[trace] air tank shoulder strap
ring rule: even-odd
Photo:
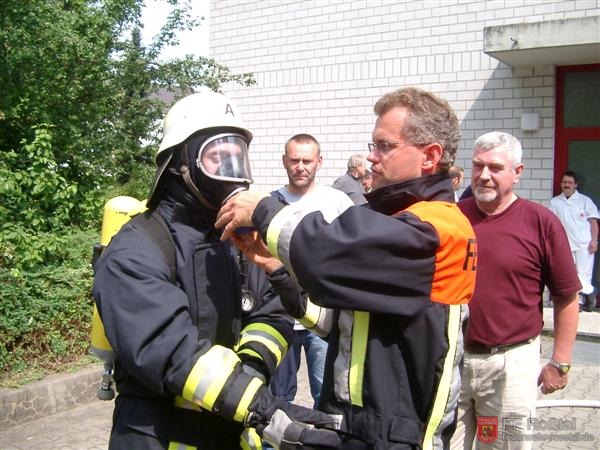
[[[176,282],[176,262],[175,243],[165,221],[158,213],[154,213],[147,211],[136,216],[131,220],[136,224],[158,245],[169,267],[170,280],[174,285]]]

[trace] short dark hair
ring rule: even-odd
[[[561,180],[566,176],[571,177],[574,179],[575,183],[578,183],[578,178],[575,172],[571,170],[566,170],[561,176]]]
[[[307,144],[311,143],[315,145],[317,149],[317,154],[320,155],[320,145],[316,138],[309,134],[301,133],[293,136],[287,140],[284,147],[286,156],[287,152],[290,142],[295,142],[299,144]]]
[[[448,173],[452,179],[453,178],[461,177],[464,172],[464,169],[460,166],[454,165],[449,168]]]

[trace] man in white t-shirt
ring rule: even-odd
[[[558,217],[566,231],[582,287],[579,303],[581,309],[591,310],[594,287],[591,283],[595,253],[598,249],[598,225],[599,213],[597,208],[590,198],[577,191],[578,183],[577,175],[572,171],[566,170],[561,177],[561,187],[562,193],[551,199],[550,208]],[[586,305],[586,296],[588,300]]]
[[[322,164],[322,157],[318,141],[312,136],[308,134],[299,134],[292,137],[286,142],[282,162],[288,176],[288,184],[271,193],[284,203],[290,204],[301,200],[327,202],[331,203],[335,210],[341,211],[353,205],[352,200],[341,191],[329,187],[318,185],[316,181],[316,174]],[[328,343],[296,321],[294,327],[294,341],[283,360],[271,379],[270,386],[271,392],[276,396],[293,402],[297,389],[297,373],[300,366],[301,351],[304,347],[311,394],[314,401],[314,408],[318,404],[323,378],[324,367]]]

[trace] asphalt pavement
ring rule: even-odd
[[[600,401],[600,308],[592,312],[580,313],[580,337],[575,345],[573,367],[569,375],[569,383],[566,389],[547,396],[540,396],[540,400],[555,402],[551,407],[541,407],[537,409],[534,449],[553,450],[580,450],[591,449],[600,450],[600,408],[581,406],[581,402]],[[0,450],[25,450],[34,449],[57,450],[83,450],[106,449],[110,432],[113,401],[101,401],[95,399],[86,404],[23,423],[11,426],[4,425],[0,431]],[[312,403],[308,384],[304,361],[299,376],[299,387],[296,402],[309,407]],[[546,332],[542,339],[542,364],[551,356],[552,340],[548,335],[551,328],[551,308],[545,308]],[[565,406],[579,402],[580,406]]]

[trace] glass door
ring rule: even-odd
[[[577,66],[566,66],[557,68],[556,98],[555,155],[553,194],[560,194],[560,179],[563,172],[568,169],[572,170],[577,174],[579,181],[577,190],[589,197],[600,207],[600,64]],[[593,284],[600,291],[600,252],[597,251]]]
[[[600,64],[581,66],[567,66],[557,68],[557,94],[555,158],[554,185],[554,195],[560,193],[560,177],[563,172],[568,169],[575,171],[580,179],[579,190],[593,199],[598,206],[600,199]]]

